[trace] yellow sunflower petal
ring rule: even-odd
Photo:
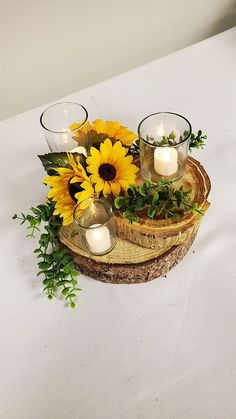
[[[121,186],[118,182],[112,182],[111,185],[111,190],[113,194],[113,195],[118,196],[120,194]]]
[[[105,130],[104,134],[105,132],[111,139],[111,137],[115,137],[115,134],[118,129],[119,131],[120,126],[119,122],[111,121],[106,121],[105,124]]]
[[[128,179],[119,179],[119,183],[124,190],[127,190],[130,184],[127,180]]]
[[[112,143],[110,139],[108,137],[100,146],[101,159],[101,163],[105,163],[109,161],[112,151]]]
[[[90,153],[91,155],[87,158],[86,163],[89,164],[93,164],[94,160],[96,163],[96,164],[100,164],[101,155],[100,154],[99,149],[98,151],[95,147],[91,147],[90,149]]]
[[[110,194],[111,192],[111,188],[108,182],[104,182],[103,195],[106,196]]]
[[[73,212],[72,215],[71,215],[66,218],[63,217],[63,224],[62,222],[63,226],[65,226],[69,225],[73,223]]]
[[[100,119],[95,119],[97,120],[93,121],[93,126],[94,130],[98,131],[96,132],[99,133],[105,133],[105,125],[104,121]]]
[[[98,173],[99,166],[95,165],[96,164],[92,164],[87,167],[87,171],[92,174],[94,174]]]
[[[100,178],[99,178],[95,186],[95,191],[97,192],[101,192],[104,188],[104,181]]]
[[[81,178],[81,177],[76,176],[70,179],[70,184],[79,183],[82,181]]]
[[[75,198],[76,198],[78,204],[85,200],[93,197],[94,195],[94,191],[90,189],[85,189],[85,190],[75,194]]]
[[[83,122],[77,123],[76,122],[72,124],[69,126],[69,128],[71,131],[75,131],[76,129],[80,128]]]

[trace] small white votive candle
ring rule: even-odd
[[[156,173],[162,176],[169,176],[175,173],[178,169],[178,153],[176,149],[172,147],[166,147],[162,146],[164,147],[157,147],[154,152],[154,169]]]
[[[94,224],[86,231],[85,235],[87,242],[88,246],[92,253],[96,254],[100,254],[105,253],[111,248],[111,238],[109,230],[106,226],[102,226],[101,224]]]

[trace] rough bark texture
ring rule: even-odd
[[[83,256],[75,253],[71,250],[67,248],[67,249],[73,258],[76,266],[80,272],[101,281],[116,284],[126,284],[141,283],[149,281],[164,275],[177,264],[186,254],[195,238],[195,235],[191,240],[180,245],[174,246],[169,250],[163,254],[141,263],[115,263],[117,264],[100,262],[96,261],[90,257]]]

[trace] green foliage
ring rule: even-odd
[[[174,189],[172,180],[167,182],[161,180],[156,183],[158,184],[152,184],[150,179],[140,186],[130,186],[126,195],[119,196],[114,199],[114,206],[123,213],[123,217],[127,219],[131,224],[139,220],[137,213],[145,214],[150,218],[162,218],[167,219],[171,217],[177,218],[184,214],[190,210],[194,213],[204,214],[198,209],[198,207],[196,203],[191,202],[191,196],[192,190],[190,189],[185,192],[182,185],[179,189]]]
[[[28,223],[27,229],[30,231],[26,236],[35,238],[35,233],[41,231],[40,228],[44,223],[44,230],[39,234],[38,246],[34,251],[39,259],[38,265],[39,271],[37,275],[38,276],[42,275],[42,282],[44,286],[43,291],[47,293],[48,299],[52,300],[55,296],[57,290],[60,290],[65,299],[65,301],[69,303],[71,308],[75,308],[75,304],[76,292],[81,290],[78,287],[78,282],[76,278],[79,273],[75,268],[72,257],[68,255],[64,249],[60,248],[58,237],[58,232],[62,223],[62,219],[58,216],[54,216],[55,202],[49,201],[45,204],[40,205],[31,208],[32,214],[26,214],[21,213],[21,216],[14,214],[12,218],[20,220],[21,224]]]
[[[191,152],[193,148],[199,149],[200,147],[202,150],[204,145],[205,147],[205,139],[207,139],[207,135],[203,135],[201,130],[199,130],[197,134],[198,135],[192,134],[194,133],[191,134],[189,147],[190,151]]]
[[[57,173],[54,169],[60,167],[67,168],[71,168],[70,164],[68,160],[67,153],[65,152],[60,152],[58,153],[49,153],[42,155],[38,156],[44,168],[48,175],[57,175]],[[79,156],[80,158],[80,163],[85,166],[85,156],[76,152],[72,154],[75,156]]]
[[[140,141],[141,140],[137,139],[135,140],[134,140],[130,148],[131,155],[132,154],[139,154],[139,149]]]
[[[168,136],[164,135],[163,135],[161,140],[159,141],[155,141],[154,138],[147,135],[147,141],[152,143],[153,145],[160,146],[168,145],[169,146],[173,146],[177,144],[182,141],[183,141],[183,137],[179,137],[181,138],[178,140],[176,139],[176,135],[174,131],[171,131],[169,135]],[[186,131],[184,134],[184,138],[187,138],[188,135]]]
[[[155,141],[153,137],[147,136],[147,141],[152,143],[155,146],[174,146],[183,141],[188,137],[189,133],[190,132],[186,130],[183,134],[184,135],[180,135],[179,139],[176,139],[176,135],[173,130],[169,135],[170,136],[163,135],[161,140],[159,141]],[[207,135],[203,134],[201,130],[198,130],[197,134],[192,133],[190,137],[189,149],[191,153],[193,148],[199,149],[200,148],[202,149],[205,144],[205,140],[207,139]],[[140,141],[139,139],[134,141],[130,149],[131,154],[138,154],[139,152],[139,147]]]

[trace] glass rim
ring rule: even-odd
[[[152,147],[174,147],[172,148],[177,147],[181,144],[185,143],[190,137],[192,133],[192,127],[190,122],[183,116],[177,113],[165,111],[161,111],[163,112],[155,112],[146,116],[146,117],[142,119],[137,128],[138,134],[139,139],[140,139],[147,144]],[[189,133],[187,137],[181,141],[176,144],[170,145],[166,144],[162,145],[155,145],[151,143],[142,137],[140,131],[141,126],[144,121],[150,117],[157,115],[161,115],[162,114],[169,115],[173,115],[177,116],[186,121],[189,127]]]
[[[76,129],[71,130],[71,132],[74,132],[81,128],[86,122],[88,119],[88,112],[86,108],[83,105],[76,102],[58,102],[51,105],[44,110],[40,116],[40,125],[47,131],[58,134],[65,134],[65,131],[56,131],[46,127],[43,122],[43,118],[46,112],[50,109],[59,105],[66,105],[70,104],[79,106],[81,108],[85,111],[85,117],[82,123],[79,128],[74,128]]]
[[[109,222],[113,215],[113,212],[112,207],[109,201],[104,198],[100,198],[92,197],[90,198],[88,198],[82,201],[78,204],[75,207],[73,211],[73,219],[77,226],[86,230],[94,230],[101,227],[106,225]],[[99,201],[105,203],[105,205],[109,206],[109,207],[111,210],[111,212],[109,216],[105,222],[98,225],[99,226],[94,226],[86,227],[80,224],[76,218],[76,211],[78,210],[82,203],[86,202],[87,201]]]

